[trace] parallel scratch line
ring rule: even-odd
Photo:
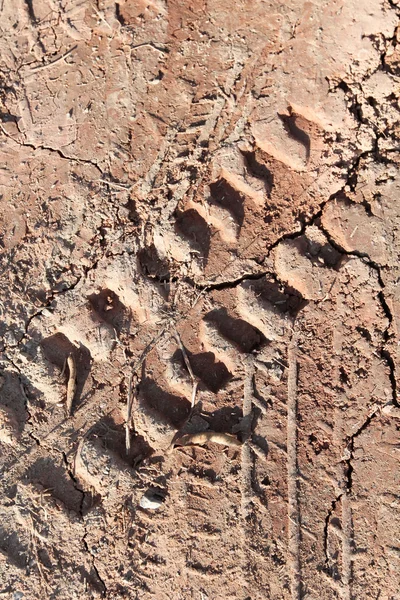
[[[292,600],[301,600],[301,577],[300,552],[300,516],[298,494],[297,436],[297,355],[296,357],[297,343],[296,335],[294,332],[288,348],[288,390],[287,413],[287,474],[288,496],[288,561],[290,570],[291,582],[291,594]]]
[[[248,441],[250,433],[250,427],[247,431],[242,432],[243,438],[243,443],[241,455],[241,506],[242,518],[244,525],[248,516],[252,493],[252,459],[251,450]],[[243,419],[249,419],[252,411],[253,385],[254,369],[254,364],[251,358],[248,358],[246,362],[246,368],[244,385],[243,408]]]
[[[248,575],[250,571],[251,562],[249,548],[249,544],[251,540],[250,519],[252,508],[252,484],[253,456],[249,444],[249,439],[251,431],[250,426],[250,421],[252,410],[254,364],[252,358],[248,357],[245,363],[245,374],[243,396],[243,422],[248,424],[242,431],[243,444],[241,450],[241,476],[240,485],[241,495],[240,518],[241,529],[242,561],[241,569],[244,589],[248,586]]]

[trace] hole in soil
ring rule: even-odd
[[[207,259],[210,247],[211,233],[207,223],[195,209],[190,209],[176,215],[176,227],[177,231],[190,241],[192,245],[200,251],[203,258]]]
[[[213,323],[224,337],[232,342],[239,348],[241,352],[249,353],[259,348],[267,341],[260,331],[242,319],[230,317],[225,308],[213,310],[204,317],[204,320]]]
[[[229,211],[238,223],[240,227],[243,225],[244,217],[244,197],[236,190],[224,179],[221,179],[209,185],[212,200],[217,204]]]
[[[202,468],[196,465],[188,469],[188,472],[192,474],[197,478],[200,479],[198,480],[205,479],[210,481],[213,483],[217,480],[218,476],[215,470],[210,468]]]
[[[340,367],[339,370],[339,375],[341,383],[348,385],[350,384],[349,376],[343,367]]]
[[[88,299],[92,309],[98,318],[110,325],[119,333],[128,319],[128,312],[124,304],[120,301],[118,296],[112,291],[108,289],[104,289],[98,293],[90,295]]]
[[[372,341],[372,337],[369,331],[365,328],[360,326],[356,326],[356,329],[360,334],[363,337],[368,341]]]
[[[136,205],[133,199],[131,199],[127,202],[126,206],[128,210],[128,219],[136,225],[139,225],[140,221],[140,217],[136,209]]]
[[[143,274],[149,277],[156,278],[164,281],[168,281],[170,277],[169,266],[167,262],[159,257],[156,247],[152,243],[150,246],[139,251],[137,255]]]

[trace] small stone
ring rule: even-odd
[[[146,492],[141,498],[139,503],[142,508],[146,509],[155,510],[159,508],[162,504],[164,500],[161,496],[153,493]]]

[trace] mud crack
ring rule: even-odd
[[[24,402],[24,408],[27,416],[26,423],[30,426],[31,430],[27,429],[28,436],[38,445],[36,446],[41,446],[41,442],[39,438],[33,433],[33,426],[32,417],[31,413],[29,409],[29,401],[25,389],[24,385],[19,376],[18,378],[19,382]]]
[[[61,454],[68,475],[75,489],[81,496],[81,500],[79,508],[79,516],[83,525],[84,530],[84,534],[81,541],[85,550],[90,556],[91,565],[96,576],[102,588],[102,594],[104,597],[107,593],[107,587],[104,581],[101,577],[97,568],[94,555],[91,552],[86,539],[88,535],[87,526],[84,515],[84,509],[86,497],[86,493],[83,488],[80,487],[68,461],[67,455],[64,451],[56,450]]]
[[[57,155],[64,160],[75,162],[82,164],[87,164],[95,167],[98,171],[101,177],[103,176],[103,172],[98,165],[94,160],[86,159],[82,159],[71,156],[66,155],[61,149],[43,145],[36,145],[32,143],[24,141],[21,141],[10,135],[0,123],[0,128],[5,136],[9,139],[16,143],[20,146],[30,148],[34,150],[45,150],[49,152],[53,153]]]
[[[369,426],[378,413],[380,409],[375,409],[375,411],[367,417],[363,424],[361,425],[355,433],[348,438],[346,446],[347,456],[348,456],[344,461],[346,465],[346,489],[348,493],[352,492],[353,479],[353,475],[354,469],[352,462],[354,458],[354,442]]]
[[[199,284],[190,279],[187,279],[186,282],[200,290],[210,291],[214,290],[218,290],[233,289],[242,283],[247,280],[259,280],[269,274],[274,275],[268,271],[264,271],[257,273],[246,273],[232,280],[215,283],[210,282],[202,284]]]
[[[95,559],[89,548],[86,538],[88,534],[87,530],[86,529],[86,524],[85,527],[85,533],[83,537],[82,538],[82,543],[86,552],[90,555],[91,559],[91,564],[94,572],[103,590],[101,595],[106,596],[107,594],[107,587],[104,581],[101,577],[99,573],[98,569],[96,565]]]
[[[347,251],[339,244],[333,240],[328,231],[323,226],[319,221],[318,226],[334,249],[345,256],[353,256],[359,258],[373,270],[377,275],[377,280],[381,289],[378,293],[377,296],[383,312],[387,318],[388,324],[383,333],[383,343],[380,349],[380,356],[386,363],[389,370],[389,377],[391,385],[392,395],[392,402],[395,406],[399,406],[398,399],[396,373],[396,368],[394,360],[386,345],[390,338],[390,329],[393,322],[393,315],[386,299],[384,291],[386,287],[383,280],[381,272],[381,266],[370,258],[368,254],[355,250]]]

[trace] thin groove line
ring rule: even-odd
[[[288,560],[290,569],[291,585],[291,596],[292,600],[301,600],[301,591],[302,587],[301,578],[300,551],[300,521],[298,491],[297,439],[297,357],[296,353],[297,347],[297,335],[293,333],[288,349],[288,390],[287,413],[287,474],[288,496]]]
[[[253,458],[249,445],[250,429],[250,423],[247,423],[246,430],[242,431],[243,441],[241,452],[241,480],[240,484],[241,498],[240,514],[241,518],[242,566],[242,570],[243,586],[246,587],[248,583],[248,575],[251,570],[251,559],[249,553],[249,544],[251,537],[251,531],[249,531],[249,518],[251,513],[252,497],[252,480]],[[252,408],[253,388],[254,364],[252,357],[248,356],[245,361],[245,368],[242,411],[243,409],[243,418],[248,420],[251,416]]]
[[[241,457],[242,485],[242,494],[241,505],[243,523],[245,524],[250,510],[252,483],[252,457],[250,448],[248,444],[248,439],[250,435],[250,429],[242,433],[244,434]],[[252,410],[253,384],[254,370],[254,364],[252,358],[248,357],[246,361],[243,397],[243,418],[245,419],[250,417]]]
[[[343,574],[342,581],[344,585],[344,600],[352,600],[352,594],[351,586],[352,576],[352,514],[348,489],[346,490],[341,497],[342,513],[342,531],[343,529],[342,546]]]

